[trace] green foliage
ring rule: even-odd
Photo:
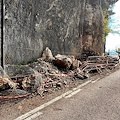
[[[120,53],[120,48],[117,48],[116,51],[119,55]]]
[[[26,62],[24,61],[19,64],[20,65],[25,65],[30,64],[38,61],[36,60],[38,59],[33,58],[35,59],[33,59],[30,61]]]
[[[19,64],[20,65],[26,65],[28,64],[24,61]]]
[[[105,9],[103,11],[103,31],[102,38],[104,43],[106,39],[106,37],[111,31],[112,30],[108,28],[109,22],[108,15],[108,11],[109,10]]]
[[[27,62],[27,64],[31,64],[32,63],[37,62],[37,60],[38,59],[34,58],[32,60]]]
[[[109,16],[113,15],[114,13],[112,10],[112,9],[114,5],[118,0],[103,0],[101,3],[101,4],[103,11],[103,33],[102,38],[104,42],[106,41],[106,37],[110,32],[114,34],[119,34],[120,36],[120,34],[119,30],[115,30],[111,27],[112,28],[108,28],[109,20]],[[120,29],[120,26],[117,25],[116,28],[119,27]],[[118,23],[116,22],[116,20],[114,24]],[[111,23],[111,20],[110,21]]]

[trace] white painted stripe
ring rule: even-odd
[[[88,81],[82,84],[75,88],[72,89],[75,90],[76,90],[82,87],[83,87],[91,82],[91,81],[92,80]]]
[[[69,91],[63,94],[48,102],[32,110],[25,114],[24,114],[21,116],[15,119],[16,120],[22,120],[32,115],[42,109],[55,102],[59,100],[72,92],[72,91],[73,90]]]
[[[83,89],[79,89],[71,93],[67,96],[65,96],[65,98],[69,98],[81,91]]]
[[[34,120],[34,119],[42,114],[42,112],[38,112],[29,117],[23,120]]]
[[[67,92],[61,95],[46,103],[30,111],[29,112],[22,115],[15,119],[13,120],[23,120],[34,114],[44,108],[50,105],[64,97],[68,95],[74,91],[77,90],[82,87],[86,85],[91,82],[91,81],[92,80],[88,81],[80,85],[76,88],[74,88],[74,89]]]
[[[101,79],[99,78],[91,82],[94,83],[96,82]]]

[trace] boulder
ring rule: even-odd
[[[35,78],[30,77],[32,78],[26,77],[25,77],[22,82],[22,86],[25,91],[29,91],[29,92],[33,91],[33,87],[35,83]]]
[[[55,60],[54,61],[55,65],[61,68],[70,69],[71,66],[73,62],[72,61],[68,56],[64,55],[57,54],[57,56],[55,56]]]
[[[47,47],[46,48],[43,52],[42,57],[43,58],[39,58],[38,61],[39,62],[40,61],[44,61],[51,62],[55,59],[52,54],[51,50]]]
[[[80,65],[81,67],[82,63],[78,60],[74,60],[72,65],[73,67],[73,69],[75,69],[79,68]]]
[[[75,61],[75,57],[71,55],[69,56],[68,56],[72,61],[73,63]]]
[[[0,78],[0,87],[4,86],[4,84],[8,84],[11,88],[16,89],[16,88],[18,84],[19,83],[15,83],[8,78],[6,77],[7,78],[1,77]]]
[[[22,82],[22,88],[26,91],[30,92],[34,92],[38,89],[37,88],[41,86],[41,84],[42,78],[40,73],[39,75],[35,75],[33,78],[33,76],[29,77],[25,77]]]

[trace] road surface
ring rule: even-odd
[[[36,113],[38,115],[34,115],[30,118],[29,116],[26,120],[32,120],[30,119],[39,120],[120,120],[120,70],[117,71],[106,77],[95,82],[91,82],[87,85],[83,87],[81,87],[77,94],[69,96],[70,97],[65,97],[56,102],[41,110]]]

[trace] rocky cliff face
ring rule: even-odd
[[[88,50],[93,52],[97,55],[101,55],[103,51],[102,30],[102,25],[103,17],[101,4],[101,0],[6,0],[6,29],[5,50],[5,60],[6,64],[17,64],[23,61],[30,61],[31,59],[40,57],[41,54],[44,48],[49,47],[52,51],[54,55],[58,53],[65,54],[71,54],[76,56],[80,58],[85,53],[89,54]]]
[[[93,1],[95,0],[90,0],[86,2],[85,11],[85,15],[83,31],[83,35],[82,40],[83,50],[82,55],[84,55],[84,52],[86,56],[93,55],[102,55],[104,48],[104,44],[102,38],[103,22],[103,12],[101,6],[101,1],[99,0]]]

